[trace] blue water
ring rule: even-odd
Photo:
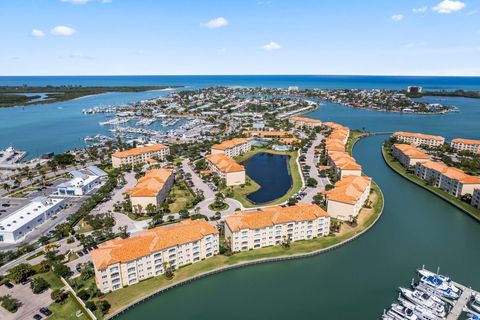
[[[59,76],[57,77],[0,77],[0,85],[88,85],[92,86],[141,85],[182,85],[188,88],[199,88],[211,86],[276,87],[287,87],[293,85],[303,88],[361,88],[370,89],[377,88],[402,89],[409,85],[419,85],[428,90],[480,90],[480,77],[407,77],[373,76],[92,76],[70,77]],[[26,107],[0,108],[0,149],[12,144],[19,149],[29,151],[29,157],[37,156],[45,152],[62,152],[72,148],[85,146],[83,139],[86,135],[106,134],[108,129],[98,125],[99,121],[105,120],[106,115],[81,115],[81,109],[104,105],[121,104],[167,95],[167,91],[151,91],[136,93],[110,93],[82,98],[70,101]],[[432,103],[440,99],[442,103],[455,105],[461,109],[461,113],[442,116],[429,116],[405,115],[348,109],[339,105],[327,104],[311,114],[325,120],[334,120],[357,129],[360,125],[358,120],[368,113],[368,120],[361,124],[368,130],[386,131],[397,130],[413,130],[422,126],[424,122],[429,122],[424,131],[428,133],[443,134],[448,137],[461,136],[467,138],[478,138],[478,116],[480,112],[480,99],[448,98],[432,99]],[[461,126],[455,125],[461,121]]]
[[[258,204],[270,202],[281,197],[286,194],[292,185],[292,178],[289,171],[288,165],[289,157],[282,155],[276,155],[265,153],[259,153],[241,163],[245,166],[247,175],[260,185],[260,189],[248,195],[247,198],[254,203]]]

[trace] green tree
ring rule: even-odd
[[[38,277],[40,278],[36,278],[31,281],[30,286],[34,294],[38,294],[50,287],[50,285],[44,278]]]
[[[56,274],[61,277],[66,278],[70,276],[72,272],[70,268],[67,266],[63,264],[59,263],[55,263],[53,266],[53,269]]]
[[[97,308],[103,313],[101,314],[106,314],[111,307],[110,303],[108,301],[104,300],[101,300],[97,301]]]
[[[119,233],[118,233],[121,238],[124,239],[128,238],[130,235],[130,234],[127,229],[129,228],[126,225],[124,226],[119,227]]]
[[[25,279],[30,275],[31,275],[33,271],[31,265],[26,263],[22,263],[10,269],[8,277],[14,281],[15,283],[19,283],[21,280]]]
[[[5,295],[0,297],[1,306],[11,313],[15,313],[21,305],[20,301],[18,299],[14,298],[9,295]]]
[[[67,295],[63,289],[57,289],[52,291],[50,296],[52,300],[58,303],[60,303],[64,301],[66,299]]]

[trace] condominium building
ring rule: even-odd
[[[451,147],[459,151],[469,151],[475,153],[480,153],[480,140],[465,139],[461,138],[456,138],[451,141]]]
[[[149,159],[156,158],[164,160],[166,156],[170,154],[169,147],[161,144],[150,145],[152,146],[139,147],[135,148],[124,151],[119,151],[112,154],[112,164],[114,168],[118,168],[122,166],[133,166],[137,164],[148,164]]]
[[[392,145],[392,154],[404,167],[408,168],[412,166],[415,166],[417,162],[422,162],[430,160],[430,156],[426,154],[415,146],[407,144],[397,144]]]
[[[0,220],[0,243],[18,243],[25,239],[25,236],[60,211],[64,206],[64,199],[41,197],[35,198],[29,203]]]
[[[141,177],[137,182],[136,186],[128,191],[132,205],[132,207],[136,212],[140,213],[144,212],[148,205],[151,204],[157,207],[160,207],[167,196],[174,182],[174,177],[173,170],[162,168],[160,169],[155,169],[147,171],[144,177]]]
[[[132,285],[150,277],[162,275],[167,267],[175,269],[184,265],[195,263],[218,254],[219,248],[219,238],[217,229],[204,220],[186,220],[177,224],[166,226],[162,226],[141,232],[134,236],[124,239],[118,238],[99,245],[98,249],[90,251],[95,271],[95,278],[97,286],[103,293],[116,290],[128,285]]]
[[[328,154],[332,152],[344,152],[345,150],[345,144],[338,140],[334,139],[327,138],[325,142],[325,150],[327,154]]]
[[[459,197],[466,194],[473,194],[474,189],[480,188],[480,177],[468,175],[463,171],[457,168],[447,166],[447,165],[441,162],[429,161],[424,162],[417,162],[415,169],[415,175],[432,185],[456,197]]]
[[[279,142],[284,145],[290,150],[294,148],[294,147],[298,145],[303,141],[300,139],[296,138],[292,138],[286,137],[288,138],[283,138],[279,139]]]
[[[228,140],[221,143],[212,145],[211,150],[211,154],[215,154],[219,153],[224,154],[230,157],[235,157],[240,155],[251,150],[251,144],[250,139],[240,138],[233,138],[235,139]]]
[[[266,131],[268,130],[262,131],[258,130],[256,131],[252,130],[248,130],[243,132],[243,134],[249,137],[271,138],[279,138],[292,136],[294,134],[290,131]]]
[[[337,181],[334,188],[326,192],[327,212],[330,216],[345,221],[349,221],[358,215],[364,204],[367,200],[369,196],[371,187],[371,178],[366,176],[344,176],[341,180]]]
[[[290,118],[289,119],[289,123],[293,124],[295,128],[302,128],[313,129],[313,128],[322,126],[322,122],[320,120],[308,118],[300,117],[292,117]]]
[[[207,163],[210,169],[214,171],[217,174],[223,179],[224,179],[227,186],[241,185],[245,183],[245,166],[238,164],[234,159],[224,154],[219,153],[215,154],[211,154],[206,156]]]
[[[280,244],[288,239],[291,241],[306,240],[328,235],[330,227],[330,218],[328,214],[317,205],[311,204],[298,203],[297,205],[284,207],[276,206],[247,211],[239,211],[230,215],[225,218],[225,237],[230,242],[231,250],[235,252],[261,248]]]
[[[444,144],[445,138],[440,136],[430,135],[420,133],[402,132],[396,132],[392,135],[399,141],[410,144],[413,143],[416,145],[426,145],[431,147],[440,146]]]
[[[332,166],[338,176],[339,174],[340,178],[351,175],[357,176],[361,176],[362,171],[362,167],[357,163],[355,159],[345,152],[328,152],[328,165]]]
[[[348,141],[350,130],[349,128],[336,123],[330,122],[324,122],[322,126],[331,132],[326,140],[326,145],[325,149],[327,153],[345,151],[345,147]]]
[[[75,196],[82,196],[87,194],[102,184],[104,180],[102,178],[106,177],[107,173],[95,166],[90,166],[85,169],[81,170],[75,170],[70,172],[72,179],[57,186],[57,191],[58,195]]]
[[[474,189],[472,197],[471,205],[476,208],[480,210],[480,188],[475,188],[477,189]]]

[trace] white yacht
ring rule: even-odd
[[[404,288],[399,288],[404,297],[411,302],[415,304],[423,306],[432,311],[436,316],[441,317],[445,317],[447,312],[446,313],[445,303],[439,298],[422,291],[418,290],[411,290]]]
[[[408,301],[408,300],[402,298],[398,298],[399,302],[406,308],[412,310],[419,320],[441,320],[446,318],[442,317],[436,315],[431,311],[425,307],[420,305],[417,305]]]
[[[395,303],[391,305],[391,309],[387,312],[387,315],[391,315],[392,316],[396,319],[417,320],[419,318],[415,314],[413,310],[404,306],[400,304]]]
[[[436,293],[441,295],[447,298],[454,299],[458,299],[460,295],[460,289],[453,285],[448,277],[434,273],[424,269],[417,270],[421,276],[420,281],[423,284],[434,289]]]
[[[480,294],[473,294],[470,303],[470,307],[475,311],[479,313],[480,313]]]

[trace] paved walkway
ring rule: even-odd
[[[310,167],[309,173],[311,178],[317,179],[318,184],[316,188],[307,187],[305,191],[307,195],[300,201],[306,203],[312,203],[313,197],[319,193],[320,191],[324,190],[326,185],[331,182],[326,178],[320,177],[318,170],[318,160],[315,155],[315,149],[321,142],[323,138],[324,138],[322,134],[317,134],[315,140],[313,140],[311,146],[308,150],[305,155],[306,159],[305,163]]]

